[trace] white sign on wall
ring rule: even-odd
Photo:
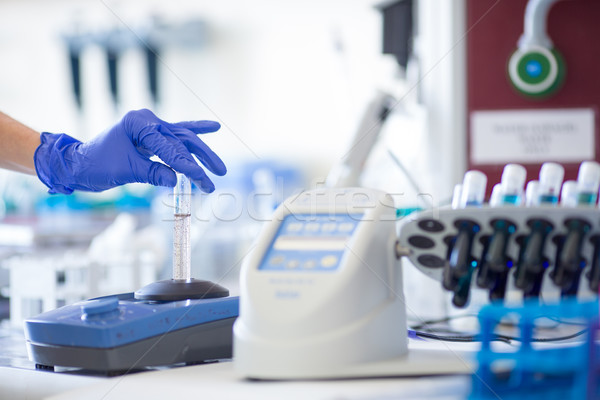
[[[595,113],[593,109],[587,108],[570,109],[520,110],[494,111],[476,111],[471,113],[471,163],[476,164],[501,164],[509,162],[536,163],[547,161],[566,162],[578,162],[595,158]]]

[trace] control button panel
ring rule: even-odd
[[[296,272],[305,271],[315,272],[320,271],[335,271],[339,266],[348,242],[357,228],[361,221],[362,214],[331,214],[303,215],[289,215],[284,218],[268,250],[259,266],[259,270],[272,271],[292,271]]]

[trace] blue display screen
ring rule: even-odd
[[[260,265],[258,270],[273,271],[335,271],[339,267],[340,261],[346,249],[347,243],[360,222],[362,214],[319,214],[315,215],[303,214],[292,214],[285,217],[281,224]]]

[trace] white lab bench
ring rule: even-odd
[[[232,362],[220,362],[211,364],[182,367],[164,370],[144,372],[120,377],[104,378],[0,367],[0,398],[8,400],[33,399],[63,400],[168,399],[174,396],[179,400],[205,398],[279,400],[329,399],[333,400],[348,399],[364,400],[419,399],[464,399],[468,393],[469,378],[465,376],[404,378],[334,380],[286,382],[245,380],[235,374]]]
[[[303,381],[258,381],[244,379],[235,372],[233,362],[229,360],[199,365],[161,369],[114,377],[101,377],[72,372],[52,372],[35,370],[22,352],[26,343],[12,340],[22,358],[10,366],[0,366],[0,400],[106,400],[127,399],[162,400],[176,397],[178,400],[189,399],[213,398],[250,400],[254,399],[267,400],[323,399],[342,400],[441,399],[465,399],[470,389],[470,377],[466,375],[409,377],[366,379],[319,380]],[[410,348],[431,348],[450,353],[468,362],[476,347],[472,344],[455,344],[415,341],[410,341]]]

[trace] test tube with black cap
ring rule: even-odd
[[[575,218],[566,219],[567,233],[562,243],[557,243],[556,265],[551,275],[553,282],[562,289],[562,294],[565,296],[573,295],[577,293],[581,271],[585,266],[586,263],[581,254],[585,236],[589,231],[591,227],[590,223],[580,218]],[[580,166],[577,182],[576,191],[576,207],[595,207],[600,183],[600,164],[593,161],[585,161]]]
[[[546,240],[553,227],[552,223],[544,218],[537,217],[527,221],[531,230],[530,234],[524,238],[515,274],[515,286],[523,291],[524,297],[534,297],[539,295],[544,273],[549,264],[543,254]],[[531,190],[528,184],[530,192],[526,194],[526,201],[531,206],[557,206],[560,190],[564,175],[564,169],[560,164],[547,162],[543,164],[540,170],[539,181]]]
[[[506,218],[500,218],[491,221],[493,232],[482,254],[477,281],[478,286],[489,289],[490,300],[504,299],[509,269],[512,265],[512,261],[506,256],[509,238],[516,230],[516,224]],[[495,187],[497,192],[491,206],[506,206],[510,207],[519,206],[522,202],[524,185],[526,177],[526,171],[523,166],[516,164],[507,164],[504,168],[500,184]]]
[[[453,242],[450,254],[449,261],[444,270],[442,283],[445,289],[454,291],[453,302],[456,306],[461,307],[465,305],[469,298],[470,286],[472,274],[477,262],[472,258],[471,253],[472,246],[475,235],[481,229],[476,222],[463,218],[456,220],[455,225],[458,230],[458,234]],[[460,208],[473,207],[482,207],[484,199],[487,181],[486,175],[479,171],[473,170],[466,173],[463,180],[459,205]]]

